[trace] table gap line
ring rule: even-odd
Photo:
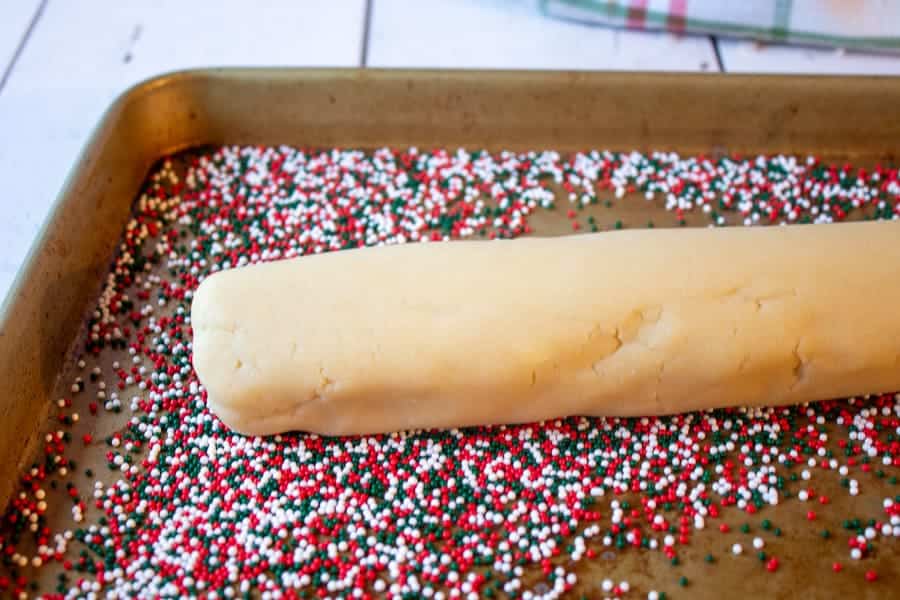
[[[373,7],[372,6],[373,0],[366,0],[364,9],[360,64],[361,67],[366,67],[368,60],[368,50],[371,32],[372,11]]]
[[[16,64],[42,15],[49,0],[41,0],[32,17],[9,62],[0,79],[0,92],[1,94],[13,71]]]
[[[718,36],[709,36],[712,46],[718,69],[719,73],[725,73],[726,71],[719,44]]]

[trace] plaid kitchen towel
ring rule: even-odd
[[[551,16],[599,24],[645,30],[666,30],[679,33],[698,33],[751,38],[756,40],[899,53],[900,49],[900,0],[537,0],[544,13]]]

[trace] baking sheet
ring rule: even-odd
[[[34,458],[56,398],[63,397],[73,369],[71,348],[86,309],[93,302],[140,181],[152,161],[167,152],[201,143],[297,143],[306,146],[458,146],[523,149],[645,148],[701,152],[810,152],[829,157],[847,157],[859,165],[892,160],[900,134],[900,119],[891,108],[900,97],[900,84],[886,79],[795,78],[791,80],[774,77],[724,78],[662,75],[295,71],[207,71],[159,78],[131,91],[110,111],[73,175],[0,316],[3,337],[0,349],[2,452],[6,498],[13,476]],[[684,552],[681,572],[693,581],[691,596],[719,596],[731,581],[740,580],[747,594],[790,597],[808,589],[811,581],[832,593],[879,595],[886,591],[881,582],[861,589],[861,578],[796,568],[763,578],[753,561],[720,562],[712,572],[702,559],[707,552],[726,553],[732,542],[711,531],[708,540],[697,535]],[[625,579],[645,590],[672,579],[672,570],[659,553],[631,552],[591,561],[580,591],[595,597],[598,578]],[[804,523],[804,506],[787,502],[772,517],[785,534],[771,543],[772,553],[809,556],[809,567],[820,566],[825,548]],[[611,207],[599,205],[587,209],[603,227],[620,220],[630,226],[652,220],[657,226],[674,225],[672,215],[657,204],[625,199]],[[86,420],[70,429],[76,441],[90,424],[97,440],[121,428],[129,414],[124,412]],[[98,446],[88,446],[69,480],[89,497],[84,468],[109,475],[103,456],[88,454]],[[546,212],[532,220],[537,234],[569,233],[569,220],[560,213]],[[897,547],[895,543],[866,562],[888,581],[895,577]],[[874,516],[891,490],[884,480],[866,488],[865,507]],[[836,477],[833,488],[821,489],[836,500],[823,514],[846,515]],[[57,511],[47,520],[51,531],[72,527],[70,511]],[[42,569],[42,582],[49,590],[56,584],[54,569]],[[734,528],[742,519],[726,512]]]

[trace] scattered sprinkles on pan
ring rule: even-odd
[[[616,419],[573,418],[537,424],[340,438],[297,433],[252,439],[231,433],[206,409],[205,394],[191,366],[190,304],[193,290],[211,272],[272,260],[381,244],[438,242],[464,238],[511,238],[533,231],[529,219],[546,210],[565,215],[574,230],[619,229],[621,220],[606,227],[582,210],[648,200],[660,201],[681,222],[696,212],[712,225],[837,222],[855,213],[882,219],[900,216],[900,184],[897,168],[860,169],[786,157],[683,157],[670,153],[587,152],[565,157],[553,152],[307,151],[284,147],[223,147],[194,155],[182,176],[166,161],[143,189],[88,328],[74,374],[44,440],[42,459],[25,473],[0,528],[0,594],[27,597],[39,592],[49,597],[150,596],[262,597],[555,598],[574,589],[589,596],[664,598],[696,583],[677,570],[693,536],[721,535],[720,551],[701,560],[711,568],[727,560],[758,560],[760,569],[775,574],[792,560],[774,550],[782,531],[765,515],[784,502],[805,503],[806,527],[837,549],[823,570],[838,573],[900,538],[900,496],[885,493],[875,516],[847,515],[830,531],[822,519],[833,499],[815,490],[818,478],[836,479],[847,496],[894,487],[900,465],[900,397],[891,394],[778,409],[720,410],[662,418]],[[579,582],[579,565],[609,552],[658,552],[675,570],[657,589],[607,577]],[[95,473],[76,464],[73,454],[104,452],[109,472]],[[47,567],[59,570],[56,589],[34,589],[34,578]],[[51,530],[48,517],[68,497],[70,519]],[[93,425],[118,413],[124,425],[107,435]],[[877,582],[882,574],[862,565],[859,581]],[[731,529],[724,513],[739,513],[745,524]]]

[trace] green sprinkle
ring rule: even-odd
[[[764,519],[761,524],[762,529],[763,529],[767,531],[771,528],[771,523],[768,519]]]
[[[708,563],[712,563],[715,562],[715,559],[713,555],[711,554],[707,554],[705,557],[705,561]]]
[[[679,582],[678,582],[681,587],[685,587],[687,586],[689,582],[687,577],[686,576],[682,576],[681,578],[680,576]]]

